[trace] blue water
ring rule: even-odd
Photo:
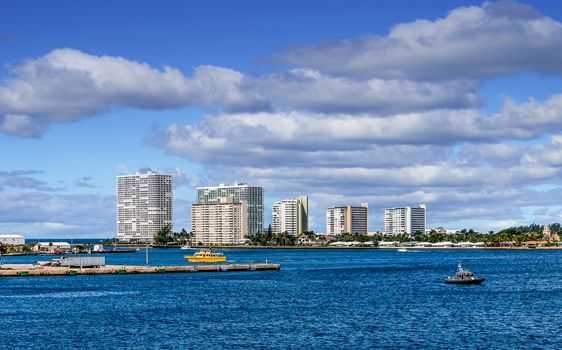
[[[271,260],[282,264],[282,271],[213,273],[48,277],[24,277],[0,279],[0,347],[14,349],[116,349],[186,349],[193,348],[304,349],[431,348],[558,349],[562,339],[559,330],[562,319],[562,251],[521,250],[517,251],[457,250],[422,251],[402,253],[392,250],[300,250],[244,249],[224,251],[230,260],[240,262]],[[445,285],[442,280],[454,273],[458,261],[487,279],[482,285],[470,286]],[[150,265],[169,265],[184,264],[185,251],[177,249],[149,249]],[[146,254],[142,250],[136,253],[106,254],[107,264],[144,264]],[[3,257],[4,263],[34,262],[37,257]]]
[[[65,242],[75,244],[98,244],[102,243],[107,240],[111,242],[114,240],[111,238],[104,238],[106,239],[98,238],[61,238],[26,238],[24,243],[28,244],[34,242]]]

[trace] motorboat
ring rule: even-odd
[[[200,263],[198,262],[205,263],[226,262],[226,257],[223,253],[219,252],[215,252],[210,250],[200,250],[193,255],[191,256],[185,256],[184,258],[193,263],[193,262]]]
[[[474,273],[462,267],[460,263],[458,265],[456,274],[453,276],[448,276],[444,283],[451,284],[478,284],[482,283],[485,279],[481,277],[477,277]]]

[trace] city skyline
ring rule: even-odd
[[[325,208],[369,202],[369,231],[384,231],[384,209],[423,203],[428,205],[427,227],[470,228],[483,232],[532,223],[547,224],[562,221],[562,110],[562,67],[562,15],[556,2],[435,1],[428,3],[381,1],[286,2],[198,3],[171,1],[164,7],[155,3],[118,2],[7,2],[2,8],[11,15],[0,23],[0,233],[20,233],[28,237],[115,237],[115,176],[151,170],[174,175],[174,229],[190,228],[190,205],[196,202],[193,189],[210,184],[245,182],[265,188],[263,206],[271,209],[275,201],[304,194],[310,197],[309,230],[325,232]],[[263,223],[271,223],[271,210],[264,210]]]

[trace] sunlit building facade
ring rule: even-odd
[[[386,235],[414,235],[416,232],[425,233],[426,227],[426,204],[421,204],[417,207],[401,207],[384,209],[384,231]]]
[[[233,185],[220,184],[219,186],[205,187],[197,187],[197,204],[210,204],[219,203],[220,198],[233,198],[234,202],[246,201],[247,205],[247,231],[244,235],[251,235],[262,231],[264,224],[264,204],[263,206],[264,193],[263,188],[258,186],[253,186],[243,183],[236,183]]]
[[[117,194],[117,239],[120,241],[126,241],[153,242],[156,234],[160,229],[167,225],[173,226],[173,176],[168,174],[162,174],[151,172],[146,173],[138,173],[131,175],[117,176],[117,186],[116,190]]]
[[[191,210],[192,230],[195,242],[207,245],[212,244],[238,244],[244,237],[247,231],[247,214],[248,210],[246,201],[237,202],[231,197],[226,198],[219,198],[218,203],[198,204],[192,204]]]
[[[331,235],[337,235],[346,233],[367,235],[368,231],[368,203],[362,203],[360,207],[354,206],[345,206],[326,208],[326,234]]]
[[[272,209],[272,231],[279,233],[286,232],[295,235],[308,231],[308,196],[300,196],[293,200],[283,200],[274,203]]]

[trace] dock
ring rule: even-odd
[[[108,265],[104,266],[83,268],[77,267],[49,266],[44,266],[29,264],[8,264],[0,265],[0,277],[17,277],[40,276],[61,276],[84,275],[100,275],[117,274],[121,275],[130,274],[180,273],[217,272],[267,271],[278,270],[281,268],[280,264],[264,263],[257,263],[255,264],[224,264],[202,265],[168,266],[148,266],[126,265]]]

